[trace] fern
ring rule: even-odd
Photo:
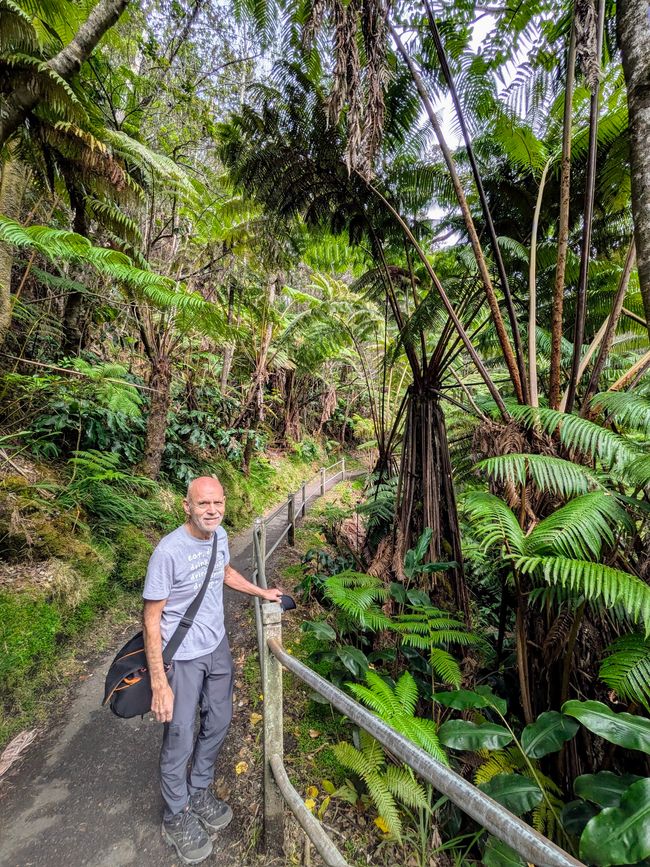
[[[507,454],[483,460],[476,465],[478,470],[483,470],[496,481],[500,483],[511,482],[518,485],[526,484],[529,477],[540,491],[548,491],[566,498],[585,493],[590,490],[601,488],[602,483],[598,475],[586,467],[556,457],[533,454]]]
[[[385,821],[391,834],[401,843],[402,824],[397,805],[397,801],[413,809],[429,811],[428,800],[423,786],[416,781],[411,770],[405,767],[392,766],[386,767],[386,757],[380,744],[363,730],[359,732],[360,750],[345,742],[337,744],[333,747],[334,755],[340,763],[363,781],[379,814]],[[338,790],[349,801],[350,792]]]
[[[439,742],[437,735],[437,726],[433,720],[419,718],[414,715],[418,697],[417,685],[411,674],[407,671],[402,674],[393,689],[374,671],[368,670],[366,677],[367,686],[351,683],[346,684],[358,700],[365,704],[394,729],[407,737],[443,764],[447,764],[447,757]]]
[[[391,621],[378,606],[377,602],[383,602],[389,598],[390,592],[388,588],[384,586],[379,578],[363,573],[359,573],[348,570],[329,577],[324,581],[324,595],[361,626],[373,630],[390,627]]]
[[[611,467],[617,464],[626,464],[638,455],[625,438],[589,420],[559,411],[546,408],[510,405],[509,410],[515,418],[531,428],[538,427],[548,434],[558,433],[560,440],[566,447],[577,450],[593,458],[597,458]]]
[[[641,705],[650,713],[650,639],[637,634],[632,634],[619,637],[607,650],[609,655],[602,661],[599,673],[599,677],[624,700],[636,702]]]
[[[626,514],[614,497],[603,492],[594,492],[577,498],[571,501],[538,524],[525,540],[524,547],[525,552],[530,555],[555,554],[582,559],[591,557],[598,558],[604,541],[611,546],[615,542],[612,527],[627,520]]]
[[[620,424],[638,431],[650,438],[650,399],[644,397],[634,393],[622,392],[607,392],[593,396],[591,404],[595,409],[603,408]]]
[[[620,606],[628,617],[635,622],[645,623],[646,634],[650,636],[650,586],[632,574],[598,563],[562,557],[542,557],[519,556],[514,559],[515,568],[524,574],[530,574],[544,581],[549,585],[556,586],[584,596],[586,600],[602,602],[606,607]]]
[[[471,491],[460,497],[459,502],[468,515],[473,530],[476,534],[484,551],[496,545],[506,545],[511,553],[521,553],[524,548],[524,535],[515,516],[510,508],[500,498],[488,493]]]

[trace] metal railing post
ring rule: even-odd
[[[253,531],[253,554],[254,558],[253,579],[257,586],[262,587],[266,587],[265,572],[265,560],[262,545],[261,538],[264,532],[265,526],[262,518],[256,518],[254,522]],[[263,646],[261,610],[260,599],[256,597],[254,600],[254,605],[260,667],[263,667],[263,654],[264,650]]]
[[[345,458],[342,458],[341,463],[342,465],[341,478],[343,482],[345,479],[345,472],[346,474],[345,465]]]
[[[323,496],[325,492],[325,468],[323,467],[321,468],[320,469],[320,495]]]
[[[289,494],[288,499],[288,530],[287,541],[290,546],[295,546],[295,494]]]
[[[277,603],[263,603],[262,608],[262,624],[264,663],[262,667],[263,677],[262,683],[264,703],[264,846],[267,856],[280,856],[283,850],[284,832],[283,798],[275,781],[271,765],[271,757],[278,756],[281,762],[283,758],[283,720],[282,669],[281,665],[268,648],[268,639],[272,638],[281,641],[281,606]]]
[[[301,518],[304,518],[306,513],[306,482],[303,482],[301,488],[302,501],[301,510]]]

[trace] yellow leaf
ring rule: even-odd
[[[236,774],[240,775],[240,774],[248,772],[249,767],[248,763],[244,761],[241,761],[236,764],[235,768]]]
[[[317,814],[318,818],[322,820],[324,815],[328,808],[331,800],[331,797],[328,795],[322,802]]]
[[[316,805],[316,804],[315,800],[311,798],[307,798],[304,803],[307,808],[308,809],[312,812],[313,812]]]
[[[250,724],[254,726],[258,724],[258,723],[262,721],[263,717],[261,714],[253,712],[250,716]]]
[[[318,796],[319,792],[318,788],[314,786],[309,786],[306,791],[306,794],[308,798],[315,798]]]
[[[388,825],[385,820],[382,816],[378,816],[374,821],[375,824],[383,834],[388,834],[390,830]]]
[[[330,780],[324,779],[320,781],[324,790],[329,794],[333,794],[336,790],[336,788]]]

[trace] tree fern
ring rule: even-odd
[[[627,701],[632,701],[642,705],[650,714],[650,638],[637,634],[632,634],[619,637],[607,650],[609,655],[602,661],[598,676],[623,699]]]
[[[633,392],[617,392],[607,392],[595,395],[591,401],[591,405],[594,409],[603,408],[620,424],[638,431],[650,438],[650,399]]]
[[[459,497],[459,503],[468,516],[474,532],[482,547],[486,550],[496,545],[501,546],[505,544],[511,553],[521,553],[524,548],[524,535],[514,514],[504,501],[494,495],[484,492],[471,491]]]
[[[632,574],[602,564],[558,556],[554,557],[543,557],[519,556],[513,559],[515,568],[524,574],[529,574],[551,585],[556,585],[584,596],[586,600],[602,602],[608,608],[619,606],[632,621],[645,623],[646,634],[650,634],[650,586]]]
[[[508,454],[485,459],[476,465],[477,469],[482,470],[499,483],[511,482],[518,485],[526,484],[529,477],[540,491],[547,491],[566,498],[602,487],[602,481],[596,473],[586,467],[557,457],[533,454]]]
[[[525,539],[524,550],[528,555],[555,554],[582,559],[599,557],[603,543],[613,545],[614,541],[613,527],[626,521],[626,514],[614,497],[606,493],[598,491],[575,498],[537,525]]]
[[[514,417],[529,427],[538,427],[548,434],[558,433],[561,442],[566,446],[598,459],[610,466],[631,461],[637,454],[631,445],[621,436],[592,421],[549,408],[510,405],[509,410]]]

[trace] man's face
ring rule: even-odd
[[[207,538],[220,526],[225,510],[225,497],[222,486],[217,480],[205,478],[194,480],[191,486],[188,497],[184,499],[183,504],[188,521],[190,532],[200,538]]]

